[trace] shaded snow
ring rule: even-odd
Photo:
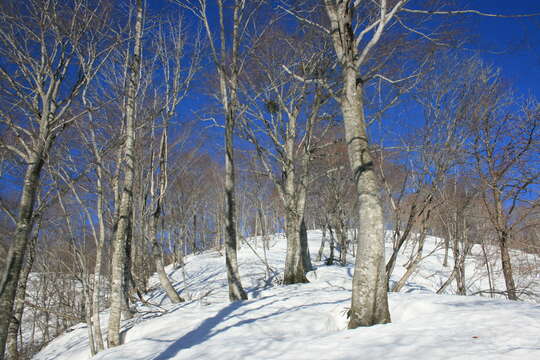
[[[147,300],[156,306],[140,306],[138,317],[123,324],[125,344],[98,354],[94,359],[191,359],[413,359],[417,360],[450,359],[540,359],[540,305],[470,296],[437,295],[433,293],[452,270],[441,266],[440,251],[425,260],[418,272],[401,293],[388,295],[393,323],[346,331],[346,312],[350,302],[352,265],[346,267],[317,265],[316,270],[308,274],[309,284],[281,286],[265,281],[265,267],[249,247],[244,246],[239,253],[240,269],[244,286],[249,294],[249,301],[228,303],[224,258],[214,251],[186,258],[185,275],[181,269],[169,269],[176,288],[190,301],[176,305],[170,304],[160,289],[147,295]],[[80,325],[72,331],[61,336],[34,357],[38,360],[52,359],[81,360],[89,358],[85,325]],[[279,237],[272,240],[268,257],[271,266],[281,271],[285,254],[285,239]],[[484,286],[477,264],[469,263],[468,268],[473,284],[480,289]],[[314,258],[320,242],[320,232],[310,232],[310,250]],[[406,262],[407,256],[400,256],[393,280],[397,280],[404,270],[401,266]],[[436,249],[436,240],[430,239],[425,249]],[[262,258],[260,241],[251,243]]]

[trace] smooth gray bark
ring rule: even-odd
[[[356,84],[356,72],[346,68],[344,72],[345,82],[344,97],[342,101],[342,110],[344,119],[349,158],[358,195],[359,221],[359,229],[356,262],[353,280],[353,289],[350,315],[349,328],[353,328],[390,322],[390,317],[387,299],[387,286],[384,257],[384,226],[382,206],[382,201],[380,197],[380,188],[370,152],[363,110],[362,93],[362,88]]]
[[[359,224],[358,241],[351,302],[349,328],[353,328],[390,322],[387,294],[387,285],[384,258],[384,226],[380,184],[374,169],[373,159],[370,153],[364,110],[364,102],[363,85],[360,74],[360,68],[369,52],[378,41],[391,14],[387,13],[386,2],[381,7],[380,19],[373,36],[360,52],[352,29],[353,23],[354,5],[349,1],[339,1],[325,0],[325,9],[330,21],[330,33],[332,37],[335,52],[342,69],[341,77],[342,85],[340,103],[344,124],[348,155],[358,197]],[[392,16],[397,10],[399,5],[397,3],[392,10]]]
[[[121,344],[120,333],[120,322],[125,299],[125,274],[127,266],[126,252],[125,248],[130,231],[132,211],[133,195],[134,162],[135,132],[134,125],[135,119],[136,93],[139,83],[139,79],[143,17],[143,9],[142,0],[137,0],[137,9],[134,40],[135,40],[133,55],[129,62],[128,80],[127,84],[125,117],[126,125],[126,138],[124,146],[124,177],[118,215],[117,226],[115,234],[111,270],[111,302],[108,333],[108,342],[110,348]]]

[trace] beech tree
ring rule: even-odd
[[[350,164],[356,186],[358,197],[359,225],[356,265],[353,280],[353,293],[350,314],[349,328],[353,328],[389,322],[391,317],[388,310],[384,264],[384,226],[380,182],[374,168],[368,133],[368,122],[366,116],[366,86],[372,79],[379,79],[391,84],[398,84],[418,75],[417,67],[399,79],[384,73],[385,64],[399,55],[394,50],[400,46],[387,47],[392,36],[397,33],[391,29],[410,35],[415,39],[437,45],[441,40],[416,29],[414,24],[429,16],[442,15],[450,16],[468,14],[497,17],[520,17],[532,15],[507,15],[489,14],[476,10],[448,9],[443,2],[426,1],[415,4],[409,0],[380,0],[376,1],[348,0],[324,0],[322,5],[327,18],[319,16],[318,3],[310,7],[281,7],[284,11],[296,18],[299,22],[313,27],[332,39],[337,60],[341,73],[341,78],[334,97],[341,107]],[[315,79],[328,88],[332,87],[323,79]],[[410,4],[420,8],[406,8]],[[413,52],[409,52],[410,56],[409,60],[413,60]],[[308,1],[301,4],[313,4]],[[390,48],[390,54],[386,53]]]
[[[282,32],[269,30],[255,47],[249,67],[250,73],[244,76],[244,95],[249,106],[245,114],[241,130],[244,137],[254,145],[264,172],[275,185],[283,204],[285,213],[285,230],[287,238],[287,250],[284,273],[284,284],[307,282],[305,274],[311,267],[308,251],[304,216],[307,193],[311,180],[310,168],[313,155],[317,150],[318,144],[317,132],[324,134],[329,123],[329,115],[324,113],[324,107],[330,96],[316,83],[311,84],[291,77],[291,72],[297,72],[310,77],[314,72],[323,73],[328,60],[312,56],[325,46],[317,42],[309,42],[318,38],[309,38],[310,33],[288,35]],[[302,42],[304,46],[291,46],[297,42]]]

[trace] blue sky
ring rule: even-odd
[[[482,57],[500,67],[504,76],[521,92],[525,94],[531,93],[540,98],[540,17],[526,18],[515,18],[507,19],[483,17],[470,15],[472,30],[478,34],[478,40],[471,46],[482,51]],[[540,0],[476,0],[470,2],[470,7],[487,12],[507,14],[540,13]]]
[[[531,94],[540,99],[540,17],[528,18],[514,18],[506,19],[468,15],[463,15],[464,20],[471,30],[473,35],[477,35],[477,39],[466,47],[474,51],[480,51],[483,58],[501,68],[503,76],[509,80],[520,94],[525,95]],[[463,8],[476,9],[484,12],[506,14],[540,13],[540,0],[456,0]],[[178,119],[181,121],[187,118],[194,118],[193,112],[201,111],[208,99],[205,95],[200,94],[200,87],[195,92],[180,108]],[[166,11],[177,6],[168,0],[147,0],[149,5],[155,10]],[[210,131],[215,145],[211,151],[220,159],[221,130]]]
[[[504,75],[520,89],[525,92],[530,92],[540,97],[540,16],[527,18],[503,18],[485,17],[474,15],[460,15],[471,30],[473,36],[477,36],[476,41],[466,47],[482,51],[482,57],[502,68]],[[523,14],[540,13],[540,0],[454,0],[456,4],[455,9],[473,9],[488,13],[503,14],[507,15],[514,14]],[[177,6],[169,0],[148,0],[151,7],[155,9],[165,9]],[[409,7],[414,8],[414,0]],[[210,0],[212,6],[214,1]]]

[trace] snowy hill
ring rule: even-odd
[[[177,305],[170,304],[160,289],[147,294],[146,300],[153,305],[138,305],[139,314],[132,320],[123,323],[124,345],[99,353],[94,359],[191,359],[310,359],[430,359],[540,359],[540,305],[474,296],[437,295],[433,293],[452,270],[443,266],[436,239],[428,239],[426,249],[433,253],[423,261],[418,271],[401,293],[389,294],[392,323],[346,331],[346,312],[350,302],[353,267],[330,266],[314,263],[316,269],[308,274],[309,284],[279,286],[276,279],[265,281],[266,276],[260,239],[250,239],[252,248],[244,245],[239,252],[240,269],[244,286],[249,293],[249,301],[230,303],[228,298],[224,259],[217,251],[186,257],[186,267],[170,271],[175,286],[188,301]],[[53,359],[80,360],[89,358],[86,325],[81,324],[55,340],[33,358],[37,360]],[[285,255],[285,238],[277,237],[270,241],[270,249],[267,255],[270,266],[281,272]],[[472,257],[467,266],[472,288],[483,289],[482,268]],[[309,232],[312,259],[320,246],[320,232]],[[402,266],[407,260],[407,253],[399,256],[393,280],[397,280],[403,271]],[[536,273],[523,280],[531,289],[537,285],[538,279]],[[102,321],[105,328],[107,317],[105,313]],[[526,259],[537,264],[537,258]]]

